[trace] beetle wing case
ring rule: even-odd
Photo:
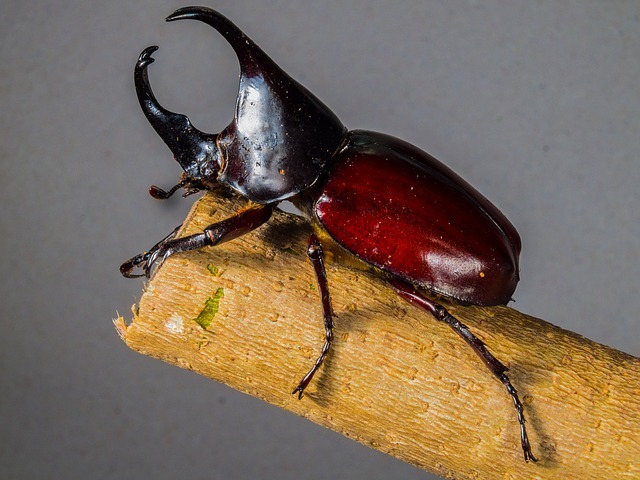
[[[313,210],[321,224],[336,242],[366,262],[394,275],[435,292],[469,303],[485,305],[504,304],[509,301],[518,281],[518,259],[520,240],[514,228],[494,206],[460,177],[440,162],[412,145],[392,137],[373,132],[354,131],[349,134],[348,143],[340,152],[328,173]]]

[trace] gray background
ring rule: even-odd
[[[158,96],[166,107],[187,113],[201,130],[218,131],[230,121],[234,106],[238,68],[230,47],[210,28],[195,22],[164,24],[163,18],[183,3],[165,1],[20,1],[5,1],[0,23],[1,241],[0,428],[0,479],[199,478],[431,478],[421,471],[214,382],[129,351],[117,337],[111,322],[117,310],[128,317],[130,305],[139,298],[143,282],[122,279],[117,268],[122,261],[152,244],[182,220],[191,200],[155,201],[145,193],[151,183],[170,187],[180,171],[139,110],[132,85],[132,69],[138,53],[149,44],[161,45],[150,74]],[[409,140],[442,159],[496,203],[518,228],[523,237],[522,280],[515,297],[519,309],[632,354],[640,355],[638,324],[640,136],[640,8],[637,1],[356,1],[218,1],[214,5],[241,26],[281,65],[325,101],[348,126],[383,131]]]

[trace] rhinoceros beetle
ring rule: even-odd
[[[245,234],[267,222],[279,201],[290,200],[315,229],[308,243],[308,254],[316,275],[322,300],[325,333],[324,345],[314,365],[291,392],[300,398],[328,353],[333,339],[332,309],[324,263],[323,245],[336,253],[336,258],[354,258],[387,280],[401,298],[429,312],[435,319],[446,323],[472,347],[493,374],[504,384],[516,407],[524,459],[535,461],[528,438],[522,404],[506,373],[508,368],[492,355],[484,343],[437,302],[422,294],[420,289],[464,304],[490,306],[508,303],[519,279],[518,262],[522,242],[515,228],[496,207],[448,167],[415,146],[385,134],[360,130],[348,131],[332,111],[304,87],[289,76],[232,22],[214,10],[202,7],[182,7],[166,20],[196,19],[212,26],[230,43],[239,60],[241,71],[234,121],[217,135],[197,130],[186,116],[168,111],[159,104],[150,87],[147,70],[157,46],[148,47],[141,54],[133,71],[138,100],[149,122],[171,150],[183,170],[181,181],[168,191],[152,185],[150,195],[164,200],[183,187],[185,196],[203,190],[227,188],[250,200],[250,206],[194,235],[176,239],[177,229],[149,250],[125,262],[119,269],[126,278],[149,274],[170,255],[226,242]]]

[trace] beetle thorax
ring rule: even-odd
[[[346,129],[330,110],[302,86],[273,66],[270,72],[241,77],[234,121],[218,136],[218,143],[224,166],[221,172],[220,181],[252,200],[261,203],[268,203],[288,198],[310,186],[315,182],[342,141]]]

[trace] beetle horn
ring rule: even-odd
[[[150,46],[141,53],[135,67],[134,74],[134,79],[137,95],[144,114],[153,127],[172,152],[174,156],[189,178],[198,178],[202,175],[201,167],[206,166],[210,167],[219,166],[219,154],[215,145],[216,135],[203,132],[194,127],[187,116],[169,111],[160,105],[152,91],[148,77],[147,67],[156,60],[150,56],[159,48],[155,46]]]
[[[166,18],[168,22],[185,19],[191,19],[198,20],[209,25],[218,31],[227,41],[234,50],[239,60],[241,68],[244,74],[251,77],[255,74],[268,68],[280,70],[273,60],[235,25],[231,21],[215,10],[206,7],[190,6],[181,8],[177,10]]]

